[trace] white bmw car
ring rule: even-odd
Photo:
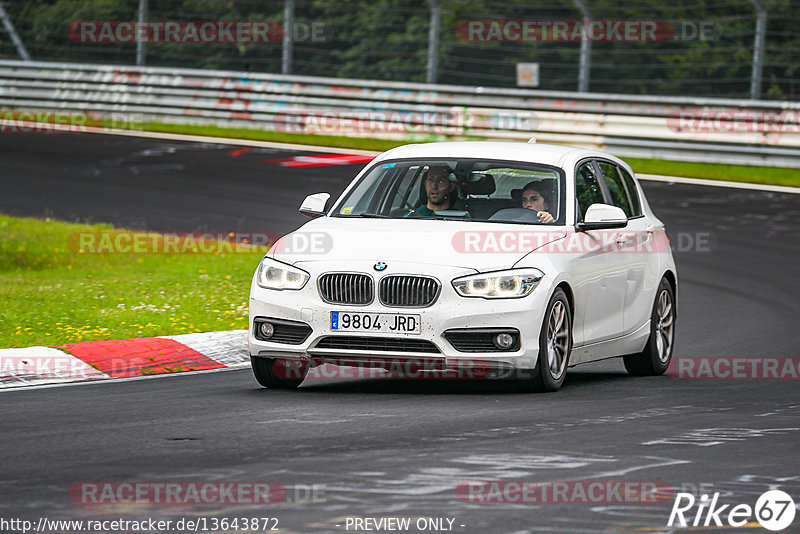
[[[672,355],[676,314],[677,272],[663,223],[653,214],[628,164],[604,152],[563,146],[509,142],[449,142],[402,146],[383,153],[363,169],[334,203],[326,192],[307,196],[299,211],[314,219],[276,243],[262,260],[252,280],[249,307],[249,349],[255,378],[268,388],[296,388],[313,368],[329,363],[338,368],[368,367],[403,372],[406,377],[504,378],[522,390],[553,391],[562,386],[568,367],[621,355],[631,375],[664,374]]]

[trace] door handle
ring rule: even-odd
[[[633,234],[624,233],[619,235],[616,241],[617,245],[623,246],[625,245],[634,237]]]

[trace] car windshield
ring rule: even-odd
[[[335,208],[333,217],[422,218],[539,224],[564,224],[565,183],[563,170],[555,167],[521,162],[469,159],[439,159],[435,160],[402,160],[378,163],[362,176],[357,184]]]

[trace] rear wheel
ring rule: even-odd
[[[558,390],[564,382],[572,346],[572,318],[569,303],[564,292],[561,288],[557,288],[551,298],[546,310],[544,321],[541,329],[539,343],[539,353],[535,375],[531,378],[518,381],[519,389],[526,391],[549,392]]]
[[[267,388],[280,389],[294,389],[300,386],[304,379],[308,371],[308,364],[303,362],[289,361],[281,359],[254,357],[251,356],[251,364],[254,376],[260,385]]]
[[[652,376],[664,374],[671,360],[673,349],[676,312],[674,298],[674,293],[670,284],[666,279],[662,279],[659,286],[651,314],[651,322],[650,335],[644,349],[641,353],[625,356],[624,360],[625,368],[631,375],[640,376]]]

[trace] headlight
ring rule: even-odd
[[[465,297],[500,298],[517,298],[526,296],[532,292],[544,275],[540,270],[533,268],[529,269],[520,269],[473,275],[463,277],[453,280],[452,284],[458,294]]]
[[[256,280],[259,286],[263,288],[281,290],[298,290],[304,287],[311,275],[302,270],[280,262],[271,258],[265,257],[259,266]]]

